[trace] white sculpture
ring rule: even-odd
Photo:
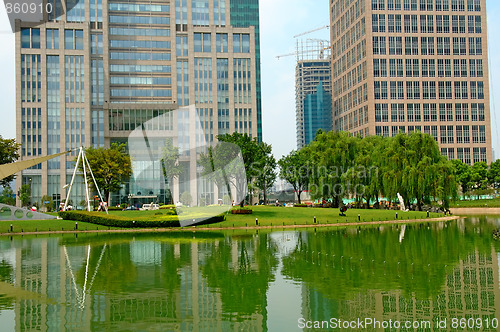
[[[400,210],[403,211],[408,211],[410,210],[406,209],[403,197],[399,194],[401,193],[397,193],[397,196],[400,203]]]

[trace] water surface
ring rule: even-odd
[[[497,330],[492,326],[486,327],[495,318],[500,318],[499,260],[500,242],[493,240],[491,233],[500,223],[500,217],[482,217],[439,223],[332,229],[314,229],[272,232],[268,231],[243,231],[146,234],[133,235],[119,234],[68,235],[45,237],[5,237],[0,239],[0,325],[4,331],[172,331],[246,331],[309,330],[304,322],[330,322],[334,319],[351,320],[371,318],[380,321],[428,321],[434,325],[446,318],[449,330],[452,319],[479,319],[483,330]]]

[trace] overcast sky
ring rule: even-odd
[[[263,137],[266,142],[272,144],[275,156],[279,158],[296,148],[295,103],[295,56],[276,59],[277,55],[286,54],[294,52],[296,39],[292,36],[329,24],[328,0],[260,0],[261,28],[262,84],[263,112]],[[14,35],[10,31],[10,27],[4,7],[0,5],[0,92],[1,108],[0,135],[6,138],[15,138],[15,100]],[[487,0],[490,70],[491,117],[492,125],[493,144],[498,158],[500,154],[500,146],[498,136],[500,120],[495,103],[500,103],[500,96],[495,98],[495,88],[500,87],[500,35],[494,32],[500,30],[500,22],[495,20],[500,16],[500,0]],[[303,36],[307,38],[329,39],[329,29],[325,29]]]

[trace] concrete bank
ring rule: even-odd
[[[12,233],[0,233],[0,236],[38,235],[72,234],[73,233],[163,233],[184,231],[185,232],[208,231],[213,231],[236,230],[240,229],[244,230],[267,229],[281,230],[286,229],[315,228],[328,228],[357,226],[376,225],[399,224],[406,224],[430,222],[435,222],[455,220],[462,218],[458,216],[448,216],[439,218],[425,219],[399,220],[362,222],[346,223],[317,224],[301,225],[269,226],[227,227],[196,227],[174,228],[150,228],[146,229],[138,228],[107,230],[68,231],[34,232]]]

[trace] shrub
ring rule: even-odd
[[[306,204],[294,204],[294,207],[308,207],[308,205]]]
[[[65,220],[71,220],[101,225],[111,227],[120,227],[124,228],[141,227],[145,228],[150,227],[179,227],[180,225],[177,217],[173,216],[167,219],[151,221],[139,219],[133,220],[128,218],[100,213],[81,211],[59,211],[59,216]]]
[[[78,211],[59,211],[59,216],[65,220],[70,220],[84,222],[101,225],[109,227],[132,228],[160,228],[181,227],[177,216],[167,216],[159,220],[150,220],[146,218],[140,218],[132,219],[120,216],[117,216],[94,212]],[[224,221],[224,214],[215,216],[214,216],[204,220],[202,224],[209,224]],[[193,219],[206,219],[201,217],[197,218],[194,215]]]

